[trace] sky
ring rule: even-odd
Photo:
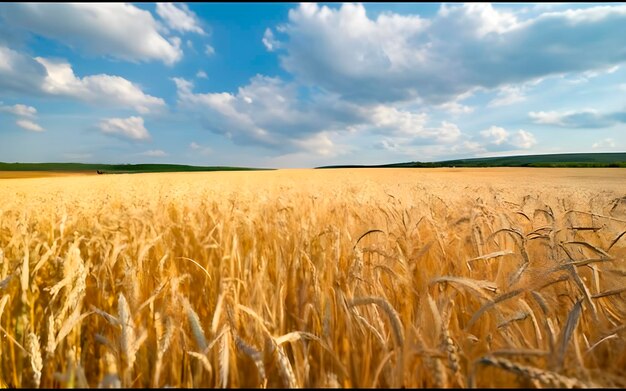
[[[0,162],[160,163],[295,168],[339,164],[377,164],[492,156],[584,152],[626,152],[626,3],[474,3],[470,4],[420,3],[145,3],[62,4],[2,3],[0,7]]]

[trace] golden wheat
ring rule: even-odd
[[[621,169],[379,170],[282,170],[270,172],[151,174],[4,179],[0,184],[0,384],[12,387],[315,387],[626,387],[626,195],[626,177]]]

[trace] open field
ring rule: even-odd
[[[60,171],[61,172],[47,171],[0,171],[0,179],[10,179],[31,178],[50,177],[71,176],[94,175],[98,175],[92,171],[79,172],[81,171],[76,172]]]
[[[0,182],[0,383],[13,387],[222,387],[626,387],[626,169],[514,168],[296,170],[99,175],[15,179]]]

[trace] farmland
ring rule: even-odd
[[[626,387],[626,173],[624,168],[483,168],[377,169],[352,169],[161,173],[24,178],[0,181],[0,383],[12,387],[532,387]]]

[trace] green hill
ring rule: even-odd
[[[69,163],[4,163],[0,162],[0,171],[100,171],[105,174],[124,173],[140,173],[163,172],[180,172],[203,171],[234,171],[257,170],[265,170],[261,168],[236,167],[224,166],[198,166],[167,164],[123,164],[119,165],[97,164]]]
[[[461,159],[432,162],[422,162],[418,161],[377,165],[336,165],[315,167],[319,169],[338,168],[400,168],[404,167],[412,168],[461,167],[626,167],[626,153],[577,153],[573,154],[557,154],[513,156]],[[105,174],[126,173],[181,172],[214,171],[233,171],[266,170],[266,168],[236,167],[226,166],[198,166],[171,164],[120,164],[116,165],[104,164],[60,163],[6,163],[0,162],[0,171],[99,171]]]
[[[379,165],[346,165],[324,166],[317,168],[351,168],[368,167],[373,168],[377,167],[381,168],[422,167],[426,168],[445,167],[626,167],[626,153],[577,153],[571,154],[528,155],[520,156],[493,157],[483,158],[460,159],[434,162],[410,162]]]

